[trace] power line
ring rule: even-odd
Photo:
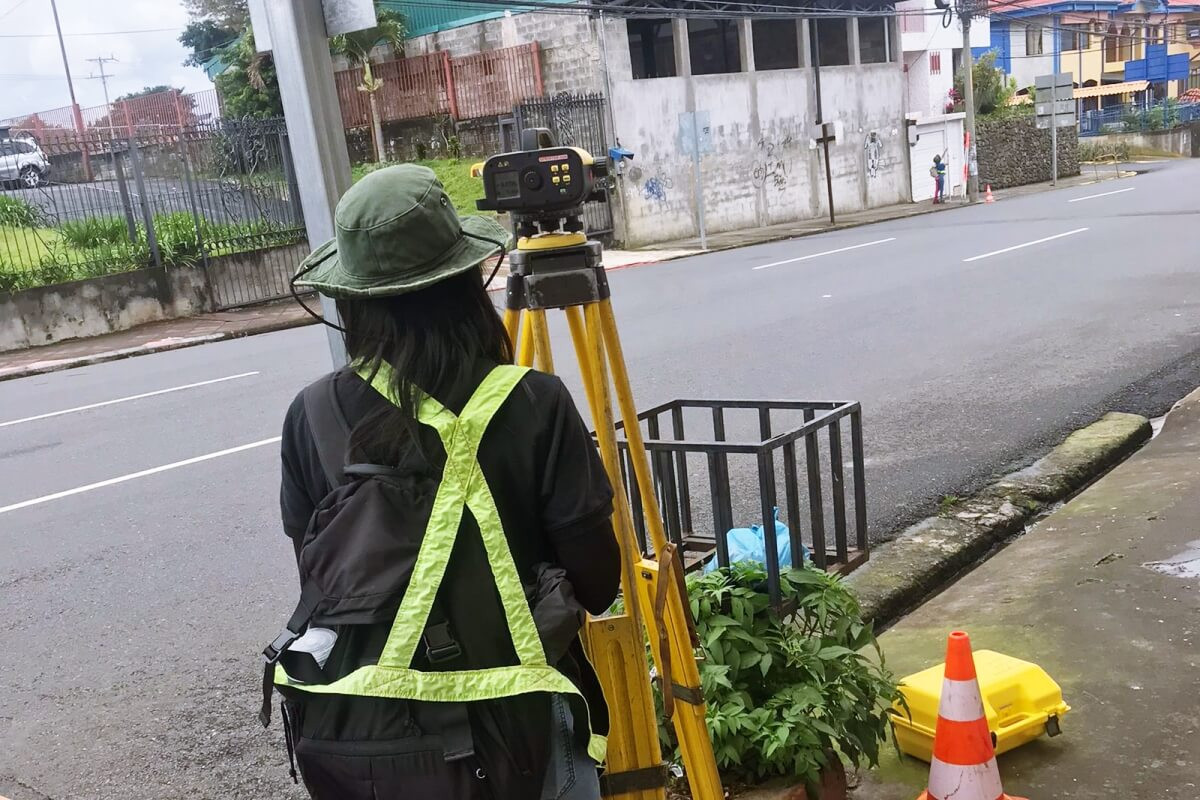
[[[170,32],[178,32],[184,30],[181,28],[159,28],[155,29],[139,29],[127,30],[72,33],[63,33],[63,37],[83,37],[140,34]],[[32,38],[54,38],[58,35],[54,33],[27,33],[23,34],[0,34],[0,38],[8,39],[17,38],[23,39]]]
[[[15,11],[27,2],[29,0],[19,0],[6,11],[0,14],[0,19],[2,19]]]

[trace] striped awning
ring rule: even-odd
[[[1148,88],[1150,82],[1146,80],[1137,80],[1074,89],[1073,98],[1078,99],[1123,94],[1142,91]]]

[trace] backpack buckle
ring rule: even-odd
[[[275,640],[264,649],[263,654],[267,664],[272,665],[278,662],[282,655],[292,643],[294,643],[300,636],[286,629],[278,635]]]
[[[441,663],[458,658],[462,653],[461,647],[451,634],[448,621],[430,625],[425,628],[422,638],[425,645],[427,658],[430,663]]]

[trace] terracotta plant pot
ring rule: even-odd
[[[782,796],[781,800],[846,800],[848,794],[847,777],[844,767],[840,760],[835,757],[828,766],[822,772],[822,778],[819,788],[820,792],[817,797],[812,797],[802,784],[789,790]]]

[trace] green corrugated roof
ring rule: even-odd
[[[499,6],[447,0],[381,0],[379,5],[402,14],[405,18],[409,36],[417,36],[450,29],[485,20],[503,16],[506,10],[517,13],[535,10],[529,6],[518,4]],[[575,0],[544,0],[548,2],[568,4]]]

